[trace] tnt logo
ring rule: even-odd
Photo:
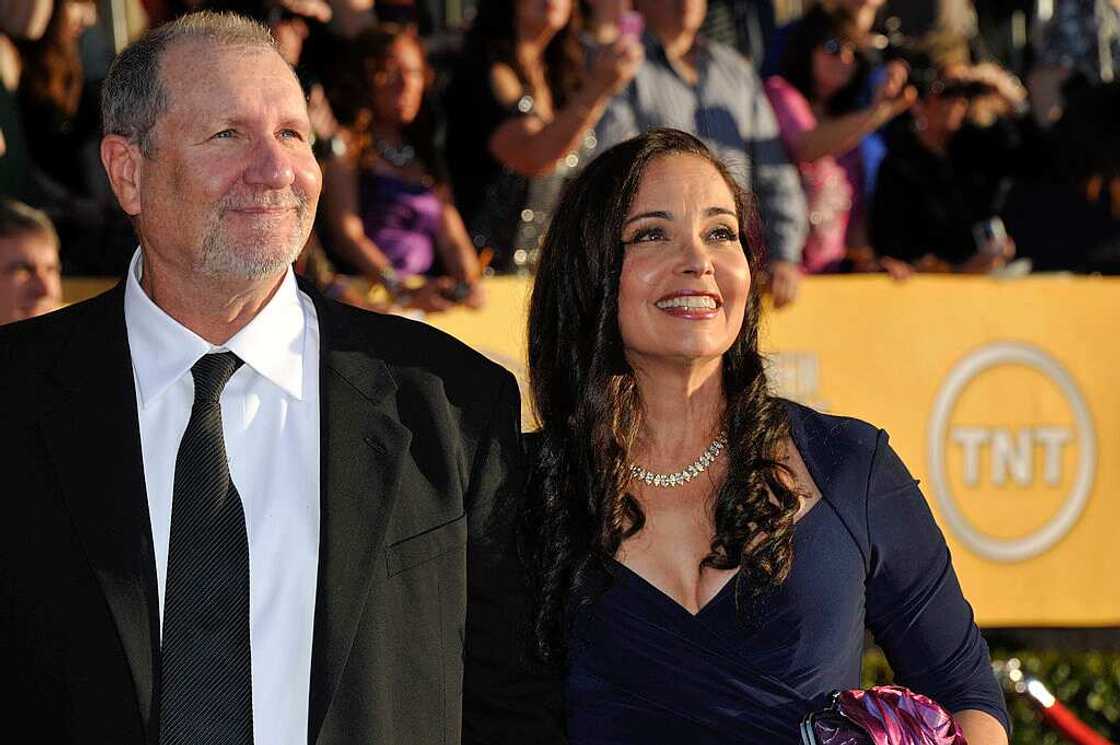
[[[930,474],[933,491],[950,530],[969,548],[984,557],[999,561],[1021,561],[1046,551],[1071,530],[1089,498],[1095,467],[1095,437],[1089,410],[1072,377],[1058,361],[1036,347],[1015,343],[995,343],[971,352],[951,370],[935,401],[929,433]]]

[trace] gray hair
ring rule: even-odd
[[[55,251],[59,249],[60,243],[56,230],[47,214],[24,203],[11,199],[0,199],[0,239],[31,234],[38,234],[48,239],[54,245]]]
[[[161,79],[162,60],[168,50],[181,42],[202,41],[226,47],[264,48],[277,51],[276,44],[267,27],[253,20],[228,12],[201,11],[185,15],[174,21],[153,29],[121,52],[113,62],[103,85],[101,100],[103,133],[121,136],[138,143],[145,157],[151,157],[153,151],[152,132],[158,119],[168,108],[168,95]]]

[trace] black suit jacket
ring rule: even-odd
[[[340,306],[309,291],[317,305],[321,344],[321,527],[310,690],[308,743],[387,743],[391,744],[545,742],[560,740],[555,686],[524,676],[515,629],[520,595],[506,517],[521,485],[518,394],[513,377],[458,342],[424,325]],[[158,599],[130,355],[124,321],[122,284],[98,298],[41,318],[0,329],[0,469],[4,518],[0,523],[0,700],[5,738],[25,728],[38,742],[131,745],[157,741],[159,696]]]

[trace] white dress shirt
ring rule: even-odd
[[[141,288],[142,261],[139,249],[130,264],[125,291],[125,317],[137,397],[143,464],[158,581],[160,624],[162,628],[175,466],[179,445],[188,423],[195,389],[190,369],[204,353],[231,351],[244,361],[224,389],[220,400],[224,435],[231,476],[241,498],[246,520],[250,573],[250,631],[254,741],[263,745],[305,744],[307,740],[309,692],[320,523],[320,439],[319,328],[313,302],[298,289],[291,268],[269,303],[227,343],[217,348],[177,322],[156,305]]]

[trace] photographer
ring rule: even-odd
[[[1014,242],[998,216],[1011,181],[1014,154],[1021,143],[1016,121],[1023,109],[1025,89],[1009,74],[994,64],[973,65],[953,60],[938,63],[917,57],[913,58],[911,81],[919,90],[919,99],[907,120],[899,120],[889,140],[888,153],[881,166],[871,212],[871,241],[884,266],[922,271],[986,273],[1004,266],[1015,254]]]

